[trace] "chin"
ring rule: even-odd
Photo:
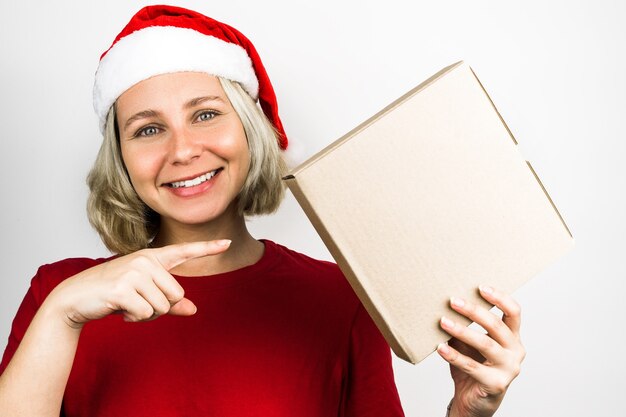
[[[230,211],[228,207],[220,209],[215,209],[207,210],[205,206],[204,208],[196,210],[185,210],[184,214],[176,216],[171,216],[172,219],[182,224],[189,225],[201,225],[209,223],[225,217]]]

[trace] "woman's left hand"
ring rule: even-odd
[[[521,343],[519,334],[521,317],[519,304],[510,296],[488,287],[480,286],[480,293],[483,298],[500,309],[504,313],[502,318],[482,307],[458,298],[451,298],[451,305],[453,309],[483,327],[489,333],[485,334],[454,322],[449,318],[442,318],[441,327],[454,338],[447,344],[442,344],[437,348],[438,352],[450,365],[451,373],[455,386],[455,391],[450,410],[450,417],[485,417],[492,416],[499,406],[510,384],[519,373],[521,364],[525,356],[525,351]]]

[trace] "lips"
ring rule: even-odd
[[[201,184],[209,180],[222,170],[224,168],[219,168],[208,172],[191,179],[179,181],[177,181],[170,183],[166,183],[163,185],[173,188],[187,188],[196,186]]]

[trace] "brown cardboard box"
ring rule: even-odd
[[[507,292],[512,292],[573,246],[573,237],[532,167],[518,152],[517,143],[471,68],[462,61],[444,69],[320,152],[291,172],[286,182],[359,297],[397,356],[412,363],[421,361],[450,337],[438,327],[441,315],[453,316],[464,324],[470,322],[449,308],[449,297],[454,295],[488,306],[475,290],[479,284],[488,284]]]

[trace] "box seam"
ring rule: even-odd
[[[495,104],[486,90],[484,86],[471,67],[470,66],[470,70],[475,78],[488,99],[499,118],[501,122],[507,131],[514,144],[517,145],[518,143],[512,132],[509,128]]]
[[[560,213],[555,204],[551,198],[543,184],[533,168],[530,162],[526,160],[528,166],[534,176],[536,180],[539,184],[545,195],[549,201],[559,218],[569,235],[573,238],[573,236],[571,232]]]

